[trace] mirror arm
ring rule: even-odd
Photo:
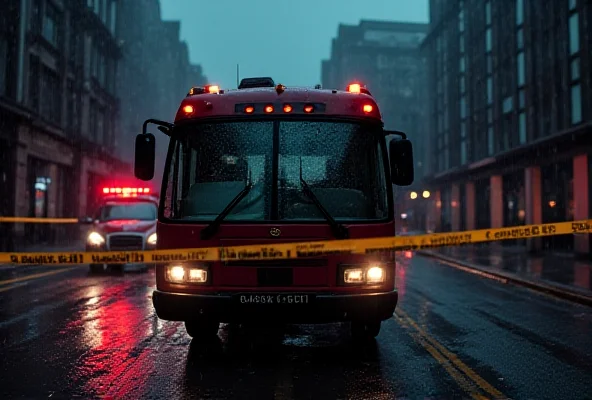
[[[400,136],[403,139],[407,139],[407,135],[404,132],[400,131],[392,131],[384,130],[384,134],[385,136],[394,135]]]
[[[143,131],[142,129],[143,134],[146,134],[148,124],[151,123],[158,125],[159,125],[158,129],[162,131],[164,133],[170,136],[170,134],[162,130],[161,127],[166,128],[164,129],[171,130],[174,126],[175,125],[168,122],[155,119],[149,119],[145,121],[144,120],[143,127]]]

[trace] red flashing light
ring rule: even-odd
[[[366,113],[371,113],[373,110],[373,106],[369,104],[365,104],[363,107],[363,111]]]
[[[246,106],[244,110],[245,113],[250,114],[254,112],[254,107],[252,106]]]
[[[187,114],[192,114],[194,111],[194,107],[190,105],[187,105],[183,107],[183,111]]]
[[[305,113],[312,113],[314,110],[314,106],[312,105],[305,105],[304,110]]]
[[[118,187],[103,187],[103,194],[117,194],[123,197],[137,197],[138,193],[143,194],[147,194],[151,192],[150,188],[140,188],[122,187],[124,188]]]
[[[274,107],[271,105],[267,105],[264,110],[265,110],[266,113],[272,113],[274,111]]]
[[[353,84],[348,85],[347,90],[348,92],[353,93],[361,93],[361,90],[362,88],[360,84],[355,83]]]
[[[285,106],[284,104],[283,110],[285,113],[289,113],[292,112],[293,109],[291,105],[287,104]]]

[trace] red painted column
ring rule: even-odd
[[[466,182],[465,187],[466,205],[461,205],[464,207],[466,214],[465,216],[466,220],[466,230],[474,230],[476,225],[475,206],[475,186],[473,182]]]
[[[542,224],[542,192],[541,171],[539,166],[533,166],[525,169],[525,201],[526,211],[525,209],[526,224]],[[527,247],[529,251],[539,251],[542,247],[542,242],[541,238],[527,239]]]
[[[499,228],[503,227],[503,181],[501,175],[495,175],[490,178],[490,212],[491,228]]]
[[[451,190],[451,227],[453,232],[456,232],[460,230],[460,211],[464,205],[460,205],[460,189],[458,184],[453,184]]]
[[[585,154],[581,154],[573,158],[573,170],[574,174],[573,185],[574,211],[574,220],[581,220],[588,219],[590,215],[589,204],[589,187],[588,164],[588,156]],[[581,255],[590,253],[589,239],[588,235],[574,235],[574,247],[575,253]]]

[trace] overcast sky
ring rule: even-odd
[[[358,24],[361,19],[366,19],[420,22],[428,22],[428,0],[253,0],[249,1],[231,0],[161,0],[163,19],[181,20],[181,38],[188,43],[192,62],[201,64],[209,81],[227,88],[236,88],[236,64],[240,64],[240,76],[271,76],[276,82],[289,85],[312,86],[320,82],[321,61],[330,55],[331,39],[336,36],[339,23]]]

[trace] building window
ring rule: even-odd
[[[569,19],[569,44],[570,54],[574,54],[578,52],[580,47],[579,40],[579,16],[576,12],[575,14],[571,15]]]
[[[492,49],[492,33],[491,28],[487,28],[486,33],[486,52],[490,52]]]
[[[580,77],[580,62],[579,58],[575,58],[571,63],[571,80],[574,81],[578,80]]]
[[[493,102],[493,84],[492,79],[493,78],[489,77],[487,79],[487,100],[488,104],[492,104]]]
[[[465,72],[465,57],[463,56],[460,58],[459,67],[460,72]]]
[[[458,15],[459,21],[459,31],[462,32],[464,31],[464,10],[461,9]]]
[[[569,0],[569,10],[574,10],[577,6],[577,0]]]
[[[487,120],[488,124],[492,124],[493,122],[493,112],[491,107],[490,106],[487,110]]]
[[[487,1],[485,4],[485,21],[486,25],[490,25],[491,23],[491,5],[490,1]]]
[[[516,25],[520,25],[524,22],[523,20],[524,16],[523,11],[524,9],[523,0],[516,0]]]
[[[509,97],[505,98],[503,102],[503,111],[504,113],[508,113],[512,111],[513,107],[513,99],[510,95]]]
[[[576,84],[571,87],[571,120],[572,124],[576,124],[580,123],[582,119],[581,96],[581,89],[580,84]]]
[[[519,100],[519,108],[522,109],[525,107],[525,96],[524,89],[520,89],[518,94]]]
[[[464,139],[465,137],[466,139],[466,124],[463,120],[460,125],[460,137]]]
[[[519,113],[519,143],[522,144],[526,143],[527,139],[526,124],[526,117],[524,112]]]
[[[519,28],[517,32],[517,46],[518,50],[522,50],[524,46],[524,33],[522,28]]]
[[[464,94],[466,90],[465,83],[465,77],[461,75],[459,85],[460,86],[460,90],[461,94]]]
[[[486,59],[486,69],[488,74],[491,74],[493,71],[492,57],[491,54],[487,54]]]
[[[462,96],[460,99],[460,118],[462,119],[466,118],[467,112],[466,104],[466,100],[465,96]]]
[[[493,155],[495,151],[494,144],[494,134],[493,127],[490,126],[488,129],[487,133],[488,149],[488,153],[489,155]]]
[[[523,86],[525,83],[525,59],[524,52],[519,52],[517,58],[517,68],[518,86]]]
[[[463,165],[467,163],[467,145],[465,140],[462,140],[460,146],[460,165]]]
[[[59,25],[58,12],[52,4],[47,3],[46,7],[46,11],[43,20],[42,36],[50,43],[55,47],[59,47]]]
[[[465,49],[465,46],[464,35],[461,34],[459,38],[459,42],[460,52],[463,53],[464,53]]]
[[[110,20],[110,29],[112,34],[115,35],[116,33],[117,11],[117,2],[115,1],[111,1]]]

